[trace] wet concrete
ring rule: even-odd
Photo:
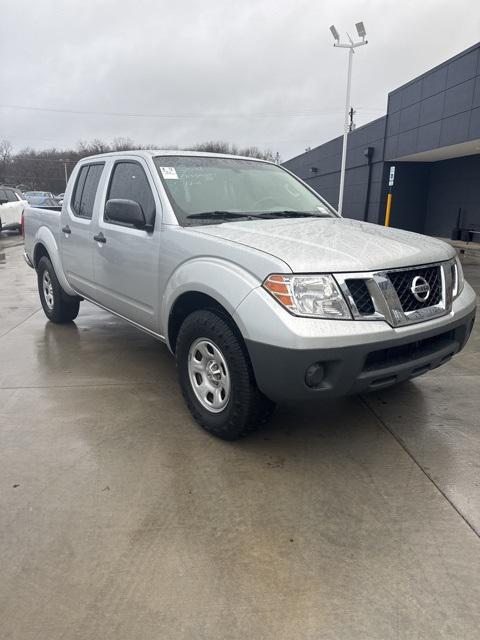
[[[76,323],[61,327],[48,324],[38,304],[34,273],[22,263],[20,247],[2,249],[0,247],[0,360],[0,638],[16,640],[250,639],[301,640],[477,639],[480,626],[480,500],[479,496],[480,412],[479,328],[465,351],[442,369],[395,389],[362,398],[351,398],[318,406],[281,407],[268,428],[239,443],[229,444],[211,438],[194,425],[177,390],[174,364],[165,347],[116,318],[84,302]],[[470,279],[480,289],[479,266],[466,265]]]
[[[23,240],[22,235],[15,231],[0,231],[0,253],[3,248],[18,246],[23,244]]]

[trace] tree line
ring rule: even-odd
[[[67,179],[78,161],[87,156],[114,151],[121,151],[139,149],[155,149],[180,150],[179,146],[145,145],[136,144],[129,138],[118,137],[109,143],[96,139],[89,142],[80,141],[75,149],[59,149],[53,148],[42,150],[35,150],[29,147],[24,148],[15,153],[11,144],[8,140],[0,140],[0,184],[16,187],[22,190],[40,190],[58,193],[64,192]],[[199,151],[240,155],[280,162],[279,155],[268,149],[262,151],[257,146],[241,147],[234,144],[222,141],[209,141],[193,145],[182,150]]]

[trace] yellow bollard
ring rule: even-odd
[[[392,202],[392,194],[388,192],[387,199],[386,212],[385,217],[385,221],[384,226],[389,227],[390,225],[391,206]]]

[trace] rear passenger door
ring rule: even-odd
[[[95,298],[96,289],[94,279],[93,256],[94,246],[92,217],[96,202],[99,197],[99,186],[104,168],[104,163],[91,163],[81,165],[78,171],[73,189],[68,198],[64,203],[61,215],[61,242],[62,263],[68,281],[77,292],[86,296]]]
[[[158,269],[160,246],[161,205],[148,166],[144,160],[129,158],[116,160],[113,165],[105,198],[95,232],[100,241],[96,243],[94,254],[94,269],[98,290],[96,299],[104,306],[134,322],[157,333],[158,283]],[[142,207],[147,223],[152,226],[148,231],[109,220],[105,217],[105,203],[111,199],[124,199],[136,201]]]

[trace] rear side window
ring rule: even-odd
[[[88,170],[89,166],[82,166],[78,174],[71,201],[71,207],[75,214],[79,216],[81,198],[86,177]]]
[[[80,215],[88,218],[92,218],[94,204],[98,186],[103,169],[103,165],[90,165],[84,186],[80,207]]]
[[[0,200],[5,201],[7,201],[7,195],[5,191],[4,190],[0,190]]]
[[[92,164],[85,165],[80,169],[75,186],[71,202],[71,207],[75,215],[88,219],[92,218],[94,204],[98,186],[103,169],[104,164]]]
[[[134,201],[141,205],[147,224],[153,225],[155,218],[155,203],[152,191],[145,172],[141,166],[137,162],[120,161],[114,167],[108,193],[107,200],[114,199],[126,199]]]

